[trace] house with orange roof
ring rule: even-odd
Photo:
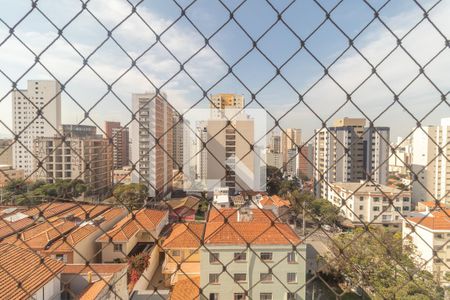
[[[170,293],[169,300],[198,300],[200,297],[200,293],[199,289],[200,283],[200,276],[192,277],[181,279],[175,283]]]
[[[90,264],[86,266],[85,264],[69,264],[64,267],[61,274],[62,298],[67,299],[83,299],[87,300],[96,299],[129,299],[127,287],[127,264]]]
[[[204,245],[200,251],[200,287],[204,295],[209,299],[246,299],[246,297],[254,299],[305,299],[305,287],[306,265],[305,261],[306,246],[288,224],[278,221],[271,210],[241,208],[237,209],[211,210],[203,237]],[[226,265],[226,272],[222,271]]]
[[[277,195],[274,195],[270,196],[267,195],[263,196],[259,203],[261,208],[269,210],[271,210],[275,215],[277,217],[281,220],[285,221],[285,222],[289,221],[290,217],[290,209],[292,206],[290,201],[282,198]]]
[[[432,273],[437,281],[446,286],[450,286],[450,267],[450,249],[448,241],[450,240],[450,209],[443,209],[420,215],[420,214],[407,218],[403,222],[403,229],[402,231],[404,243],[410,243],[416,247],[418,265],[423,266],[424,269]]]
[[[108,230],[124,216],[127,214],[124,208],[111,208],[111,206],[101,205],[81,205],[55,216],[48,218],[46,222],[43,222],[30,227],[23,231],[18,235],[11,236],[5,239],[6,242],[25,248],[32,249],[43,255],[48,256],[67,263],[75,263],[96,262],[99,249],[95,241],[99,236]]]
[[[119,261],[125,261],[128,256],[131,256],[143,251],[145,249],[150,249],[157,241],[163,228],[168,224],[169,215],[167,210],[161,210],[145,208],[129,214],[108,231],[101,235],[96,241],[100,244],[102,262],[107,263]]]
[[[199,276],[200,274],[200,261],[199,248],[200,250],[205,224],[203,223],[192,223],[179,223],[173,224],[170,232],[163,242],[162,245],[162,249],[164,249],[165,253],[164,261],[162,265],[162,271],[165,286],[170,286],[174,284],[179,280],[186,277]],[[181,268],[177,268],[179,264]]]
[[[60,276],[64,267],[64,263],[47,257],[43,257],[31,250],[19,247],[3,242],[0,246],[0,299],[59,299],[60,295]],[[19,286],[18,282],[22,283]]]
[[[189,221],[195,221],[195,216],[198,209],[200,203],[200,199],[194,196],[190,195],[182,198],[174,198],[166,201],[166,203],[169,207],[170,213],[169,211],[169,216],[170,222]]]

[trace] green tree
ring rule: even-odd
[[[145,185],[136,183],[125,185],[119,185],[114,189],[113,193],[114,199],[117,204],[122,204],[131,209],[141,208],[145,203],[148,197],[148,189]]]
[[[433,279],[432,274],[418,269],[414,263],[413,257],[415,250],[413,246],[403,243],[401,233],[393,233],[379,226],[369,228],[366,233],[364,229],[359,228],[350,233],[342,233],[336,238],[331,250],[332,265],[336,274],[342,275],[350,288],[362,287],[373,296],[373,299],[403,299],[408,300],[431,299],[444,299],[443,291]]]

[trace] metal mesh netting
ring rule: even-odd
[[[0,189],[1,204],[0,243],[0,299],[445,299],[449,296],[450,272],[450,122],[448,70],[450,66],[449,1],[187,1],[181,0],[159,1],[50,1],[4,1],[0,15]]]

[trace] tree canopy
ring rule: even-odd
[[[113,192],[114,200],[116,204],[121,204],[125,206],[130,209],[134,209],[141,208],[145,203],[148,198],[148,189],[145,185],[137,183],[133,183],[125,185],[120,185],[116,186]]]

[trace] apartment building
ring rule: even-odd
[[[392,147],[395,148],[395,154],[390,147],[389,166],[389,172],[391,173],[405,175],[409,175],[410,171],[409,165],[411,165],[413,152],[412,151],[412,138],[408,138],[404,140],[400,137],[398,137],[396,142],[392,144]]]
[[[408,216],[413,207],[411,203],[411,191],[402,190],[384,185],[369,183],[371,182],[337,182],[330,184],[328,194],[328,200],[337,207],[341,207],[341,214],[346,218],[356,224],[367,223],[389,225],[393,225],[397,227],[401,224],[404,217]]]
[[[113,157],[113,169],[120,169],[131,164],[129,157],[129,131],[127,127],[122,127],[120,122],[106,121],[105,124],[105,137],[108,139],[109,143],[113,145],[112,149]]]
[[[450,118],[442,118],[440,124],[441,125],[423,126],[415,130],[412,137],[413,142],[413,151],[412,162],[413,176],[417,176],[415,181],[412,182],[413,201],[416,203],[422,201],[426,201],[433,197],[446,203],[450,203],[450,163],[448,157],[450,157]]]
[[[403,221],[403,239],[404,243],[411,243],[415,246],[417,255],[418,262],[426,270],[432,273],[438,282],[445,286],[450,286],[449,276],[450,268],[450,245],[448,242],[450,238],[450,220],[448,216],[450,215],[450,209],[438,210],[417,215],[413,217],[407,218],[407,221]]]
[[[153,247],[165,225],[168,224],[168,211],[149,209],[143,209],[138,211],[134,211],[133,214],[129,214],[108,231],[97,238],[96,242],[101,245],[101,261],[104,263],[111,263],[117,261],[126,261],[127,257],[136,254],[140,250]]]
[[[270,137],[269,148],[273,153],[285,153],[281,151],[283,150],[282,149],[281,137],[279,134],[275,134],[273,131]]]
[[[162,247],[165,251],[165,255],[164,262],[162,266],[162,271],[165,286],[171,286],[175,284],[180,280],[186,279],[186,277],[192,278],[200,276],[200,257],[199,250],[203,236],[205,225],[204,223],[198,223],[188,222],[186,223],[179,223],[173,225],[170,232],[163,242]]]
[[[12,93],[13,129],[14,133],[19,135],[18,141],[13,144],[13,169],[23,169],[26,176],[33,173],[35,167],[32,154],[33,150],[33,141],[37,138],[55,135],[57,133],[54,128],[59,129],[61,124],[61,88],[58,82],[51,80],[29,80],[27,83],[27,89],[15,89]]]
[[[232,209],[218,210],[212,209],[204,232],[204,246],[200,251],[201,268],[200,273],[200,287],[204,295],[210,299],[276,299],[305,299],[305,261],[301,258],[305,256],[305,245],[301,244],[300,239],[292,229],[286,224],[275,221],[275,217],[271,211],[262,211],[258,209]],[[228,219],[225,223],[223,214]],[[224,273],[224,264],[227,268]]]
[[[184,147],[185,131],[188,130],[185,125],[182,119],[180,121],[180,116],[178,113],[174,113],[173,120],[174,127],[172,128],[173,134],[173,168],[177,170],[183,167],[184,161]],[[187,157],[186,159],[190,158]]]
[[[87,194],[102,194],[106,193],[111,189],[112,183],[112,145],[100,135],[96,135],[96,126],[78,125],[63,125],[61,131],[64,137],[57,135],[50,137],[40,137],[34,140],[34,153],[36,157],[34,160],[34,167],[37,171],[33,174],[34,180],[44,180],[48,182],[54,182],[57,180],[67,180],[80,179],[88,186]]]
[[[161,198],[170,193],[172,188],[173,154],[173,130],[169,130],[173,125],[173,110],[167,101],[167,94],[143,93],[143,94],[132,94],[132,110],[136,118],[131,125],[132,153],[132,160],[136,165],[136,170],[132,174],[132,182],[146,184],[149,190],[149,196]]]
[[[281,169],[283,166],[283,158],[282,153],[277,153],[273,152],[270,148],[266,148],[264,154],[265,158],[265,162],[267,166],[271,166],[277,168],[277,169]]]
[[[298,147],[302,145],[301,134],[301,129],[297,128],[286,128],[283,133],[282,131],[281,134],[281,153],[283,153],[283,162],[285,165],[289,161],[289,157],[288,154],[289,150],[294,148],[298,150]]]
[[[313,156],[314,152],[313,145],[311,144],[304,144],[300,149],[299,160],[298,165],[299,171],[298,169],[299,175],[300,176],[305,176],[309,179],[312,179],[313,175],[313,170],[314,158]]]
[[[233,94],[221,93],[213,95],[210,95],[210,102],[209,106],[212,110],[237,109],[243,109],[245,105],[245,100],[243,95]]]
[[[0,139],[0,165],[13,165],[13,145],[12,147],[13,140],[9,139]]]
[[[1,188],[8,184],[10,181],[24,178],[24,170],[17,170],[13,169],[11,165],[1,165],[0,163],[0,188]]]
[[[22,248],[4,242],[0,246],[0,276],[2,279],[0,286],[0,299],[59,299],[61,287],[61,273],[64,267],[64,263],[47,257],[43,258],[31,250]]]
[[[389,134],[391,130],[387,127],[365,127],[366,120],[358,118],[345,118],[336,120],[333,127],[323,128],[315,131],[314,152],[314,170],[315,192],[316,196],[326,199],[328,198],[328,184],[336,182],[358,182],[361,180],[365,180],[370,177],[373,181],[385,185],[388,175]]]

